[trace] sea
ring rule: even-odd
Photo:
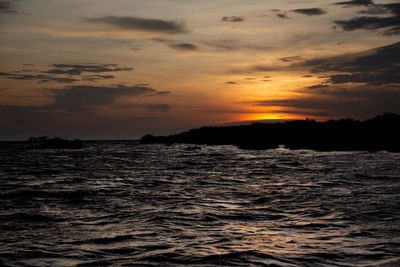
[[[0,266],[400,266],[400,153],[359,151],[351,152],[320,152],[309,150],[290,150],[283,148],[268,150],[245,150],[232,146],[152,145],[142,145],[135,141],[84,141],[84,148],[75,150],[28,150],[23,142],[0,142]]]

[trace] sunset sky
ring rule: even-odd
[[[171,134],[199,126],[227,124],[243,121],[304,119],[309,118],[320,120],[348,117],[363,119],[385,112],[400,112],[400,4],[392,0],[312,1],[290,0],[285,1],[259,0],[107,0],[0,0],[0,140],[24,140],[31,136],[45,135],[87,139],[134,139],[146,134]]]

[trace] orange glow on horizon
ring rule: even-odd
[[[303,119],[303,116],[298,115],[294,114],[286,114],[283,112],[279,112],[281,113],[257,113],[247,114],[241,115],[238,119],[238,121],[252,121],[271,120],[286,120]]]

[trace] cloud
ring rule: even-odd
[[[289,17],[284,13],[280,13],[276,14],[277,16],[278,17],[282,19],[289,19]]]
[[[268,65],[260,64],[257,64],[248,66],[244,67],[236,68],[231,68],[229,71],[229,73],[240,74],[249,74],[255,72],[262,72],[277,71],[281,71],[289,68],[285,67],[276,65]]]
[[[142,108],[147,109],[152,111],[167,112],[171,109],[171,106],[167,104],[148,104],[132,103],[129,103],[125,104],[121,104],[116,107],[131,109],[139,109],[137,108],[144,109]]]
[[[97,73],[111,72],[124,71],[129,71],[134,69],[130,67],[122,67],[116,64],[53,64],[52,67],[54,68],[46,71],[43,71],[43,73],[50,74],[60,74],[77,75],[81,75],[83,71],[84,72]]]
[[[166,44],[169,47],[173,49],[185,52],[187,52],[199,50],[199,47],[196,45],[189,43],[180,43],[175,41],[162,38],[152,38],[151,40],[155,42]]]
[[[398,27],[394,27],[384,31],[384,35],[390,36],[395,35],[400,35],[400,26]]]
[[[13,7],[10,1],[0,1],[0,15],[3,14],[18,14],[18,13]]]
[[[296,9],[291,11],[293,12],[310,16],[322,15],[328,13],[322,9],[318,8],[308,8],[306,9]]]
[[[132,138],[132,133],[136,130],[142,130],[135,127],[135,122],[144,127],[143,121],[151,121],[160,119],[160,117],[138,113],[134,111],[118,116],[113,115],[109,116],[100,115],[92,113],[79,114],[57,110],[51,107],[27,106],[12,106],[0,105],[0,139],[5,140],[26,140],[31,136],[60,136],[64,138],[103,139],[117,138],[118,139],[125,139]],[[144,132],[138,135],[144,135]]]
[[[290,56],[292,57],[288,57],[280,58],[281,61],[286,62],[293,62],[301,60],[301,56]]]
[[[176,44],[170,44],[169,46],[170,48],[182,51],[195,51],[199,49],[196,45],[189,43],[178,43]]]
[[[279,9],[272,9],[271,12],[275,13],[278,18],[284,19],[288,19],[290,18],[286,15],[286,11],[283,11]]]
[[[333,3],[336,5],[342,5],[346,7],[357,6],[371,6],[375,5],[373,1],[371,0],[350,0],[352,1],[348,1]]]
[[[337,25],[341,27],[344,31],[351,31],[361,29],[377,29],[390,27],[399,25],[400,21],[400,19],[398,16],[388,17],[369,17],[364,16],[360,17],[355,17],[349,20],[338,20],[334,21]]]
[[[292,110],[303,112],[303,111],[330,114],[337,116],[358,116],[360,117],[371,116],[384,112],[400,112],[400,74],[399,70],[400,62],[400,42],[365,51],[359,53],[345,54],[339,56],[313,59],[293,64],[287,68],[291,70],[309,69],[313,73],[319,73],[318,77],[324,80],[322,83],[310,86],[299,91],[303,95],[286,99],[264,100],[251,102],[251,105],[269,107],[282,107]],[[311,75],[306,75],[302,77],[311,77]],[[267,71],[269,66],[264,66]],[[257,69],[263,69],[262,65]],[[349,89],[343,88],[345,85]]]
[[[172,34],[184,33],[188,31],[187,30],[184,22],[172,21],[167,21],[159,19],[148,19],[134,16],[128,17],[107,16],[99,18],[92,18],[86,19],[87,22],[94,23],[98,23],[107,24],[119,29],[139,31],[150,32],[154,32]]]
[[[57,82],[60,83],[72,83],[80,80],[72,78],[66,77],[55,77],[50,75],[36,74],[21,74],[16,72],[12,73],[0,72],[0,77],[15,80],[35,80],[39,82],[40,83],[45,83],[51,81]]]
[[[359,90],[326,90],[320,93],[316,93],[306,97],[284,99],[256,101],[251,103],[256,106],[271,107],[284,107],[292,109],[298,109],[307,110],[315,112],[322,112],[339,116],[372,116],[384,112],[400,112],[400,107],[398,104],[400,100],[400,90],[376,89],[361,89]]]
[[[165,112],[169,111],[171,107],[169,105],[165,104],[157,104],[155,105],[145,105],[146,108],[151,110]]]
[[[315,89],[320,89],[330,87],[328,85],[320,84],[316,85],[315,85],[307,87],[307,88],[312,90]]]
[[[38,122],[48,121],[54,118],[54,113],[47,109],[42,107],[32,106],[20,106],[4,105],[0,105],[0,121],[12,122],[16,122],[20,125],[28,126],[30,125],[34,126]]]
[[[130,67],[123,67],[116,64],[97,64],[93,63],[91,64],[55,64],[51,65],[51,69],[39,72],[40,74],[35,73],[35,71],[23,70],[11,72],[0,72],[0,77],[16,80],[35,80],[39,83],[44,83],[52,81],[60,83],[71,83],[79,81],[81,77],[81,80],[91,81],[95,81],[103,79],[112,79],[116,77],[112,75],[101,75],[101,73],[127,71],[134,70]],[[82,77],[83,73],[96,73],[96,75],[86,75]],[[81,76],[80,78],[76,77],[72,78],[71,76]]]
[[[229,51],[244,50],[263,51],[267,51],[273,49],[273,47],[266,45],[261,45],[255,44],[257,45],[251,44],[244,44],[232,39],[227,39],[223,40],[216,40],[212,41],[204,42],[205,45],[216,48],[221,51],[225,51],[223,52]]]
[[[396,35],[400,34],[400,4],[385,4],[381,5],[376,5],[363,13],[367,13],[376,12],[375,14],[392,14],[388,17],[373,17],[367,16],[355,17],[348,20],[337,20],[333,22],[340,27],[345,31],[350,31],[362,29],[369,30],[382,29],[389,28],[383,33],[386,35]]]
[[[326,76],[330,82],[334,84],[357,83],[362,83],[372,85],[379,85],[400,84],[400,73],[399,69],[400,63],[400,42],[366,51],[361,53],[344,55],[335,57],[314,59],[303,62],[296,66],[311,68],[311,71],[315,73],[326,73]]]
[[[53,95],[55,100],[51,107],[55,109],[60,109],[72,112],[90,112],[93,108],[110,104],[119,97],[147,95],[147,96],[158,95],[160,92],[150,87],[140,85],[128,86],[123,85],[111,86],[101,86],[79,85],[74,86],[67,86],[62,89],[48,89],[47,91]]]
[[[113,79],[116,77],[112,75],[93,75],[91,76],[85,76],[81,79],[87,81],[94,81],[106,79]]]
[[[227,22],[243,22],[244,20],[244,18],[240,16],[224,16],[222,19],[222,21]]]

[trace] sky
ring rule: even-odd
[[[0,0],[0,140],[25,140],[31,136],[58,136],[66,138],[97,139],[136,139],[146,134],[169,135],[196,127],[254,121],[276,121],[311,118],[318,120],[345,118],[366,119],[385,112],[400,112],[400,4],[392,0],[325,0],[313,1],[291,0],[92,0]]]

